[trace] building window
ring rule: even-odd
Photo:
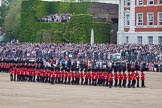
[[[153,44],[153,36],[148,36],[148,44]]]
[[[143,25],[143,14],[141,13],[137,13],[137,25],[139,26]]]
[[[162,26],[162,12],[159,12],[158,15],[158,25]]]
[[[143,5],[143,0],[137,0],[137,5]]]
[[[154,14],[152,13],[148,13],[147,16],[147,25],[154,25]]]
[[[131,14],[127,13],[125,15],[125,26],[129,26],[130,24],[130,15]]]
[[[125,0],[125,4],[126,6],[130,6],[130,2],[131,4],[130,0]]]
[[[162,44],[162,36],[159,36],[159,44]]]
[[[137,39],[138,44],[142,44],[142,36],[138,36]]]
[[[159,0],[159,4],[162,4],[162,0]]]
[[[153,5],[154,4],[154,0],[148,0],[148,5]]]

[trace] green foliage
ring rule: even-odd
[[[4,22],[6,14],[7,14],[8,6],[4,5],[3,4],[0,8],[1,12],[0,13],[0,26],[2,26]]]
[[[19,35],[20,29],[21,14],[20,16],[21,12],[20,14],[21,10],[20,12],[21,8],[21,1],[23,0],[9,0],[9,6],[3,7],[6,8],[2,11],[6,14],[3,16],[2,15],[3,20],[2,24],[3,26],[3,30],[4,28],[5,34],[6,34],[4,38],[5,38],[5,41],[8,41],[6,40],[10,41],[12,39],[17,39]]]
[[[57,43],[61,42],[65,42],[70,43],[68,42],[75,43],[89,43],[90,41],[91,29],[94,28],[95,34],[95,42],[100,43],[104,42],[105,43],[109,42],[109,24],[103,23],[95,23],[93,20],[93,16],[89,14],[88,10],[91,6],[91,3],[85,2],[81,3],[77,3],[53,2],[47,2],[41,1],[37,0],[39,1],[26,1],[22,2],[21,17],[21,30],[19,40],[25,42],[57,42]],[[71,22],[65,23],[58,23],[50,22],[52,23],[41,22],[37,22],[37,18],[41,18],[45,16],[53,13],[57,13],[60,14],[64,13],[68,13],[72,14],[70,21]]]

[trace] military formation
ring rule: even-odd
[[[143,71],[144,70],[137,71],[133,68],[128,70],[119,70],[111,68],[103,69],[81,69],[73,70],[75,69],[70,70],[57,68],[53,69],[54,68],[44,68],[46,67],[41,68],[39,65],[36,67],[30,64],[19,65],[11,64],[13,65],[2,64],[1,62],[0,67],[1,71],[8,71],[10,75],[10,79],[11,81],[26,82],[34,82],[43,83],[58,84],[78,85],[84,85],[99,86],[103,86],[111,88],[112,87],[121,87],[126,88],[126,87],[130,88],[141,87],[145,87],[145,75]]]

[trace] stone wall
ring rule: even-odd
[[[118,6],[117,4],[101,3],[93,3],[90,9],[90,11],[94,16],[95,18],[104,19],[106,20],[104,21],[111,23],[111,34],[110,32],[111,36],[110,39],[110,43],[116,43],[117,39],[117,35],[118,27],[117,22],[118,24]]]

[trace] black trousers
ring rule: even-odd
[[[104,81],[106,82],[106,85],[108,88],[109,84],[108,80]]]
[[[128,80],[128,85],[127,85],[129,89],[131,86],[131,80]]]
[[[132,87],[134,88],[136,84],[136,80],[132,80]]]
[[[58,84],[60,84],[60,78],[58,78]]]
[[[122,85],[125,89],[126,85],[126,80],[123,80],[123,83]]]
[[[137,79],[137,87],[139,87],[139,79]]]
[[[51,82],[50,80],[51,84],[54,84],[54,78],[51,78]]]
[[[65,78],[64,83],[65,85],[67,82],[67,78]]]
[[[91,85],[91,79],[87,79],[89,80],[89,85]]]
[[[82,77],[81,79],[81,85],[83,85],[83,83],[84,79]]]
[[[113,84],[113,81],[109,81],[109,88],[111,88]]]
[[[71,78],[68,78],[68,82],[66,83],[70,84],[71,82]]]
[[[88,79],[85,79],[84,85],[88,85]]]
[[[145,87],[145,85],[144,80],[141,80],[141,87]]]
[[[113,86],[117,87],[118,83],[118,82],[117,78],[115,81],[115,85]]]
[[[10,81],[13,81],[13,74],[10,74]]]
[[[74,78],[72,78],[71,84],[73,85],[75,82]]]
[[[100,86],[102,82],[101,79],[98,79],[98,85]]]
[[[119,87],[121,87],[122,80],[119,80]]]

